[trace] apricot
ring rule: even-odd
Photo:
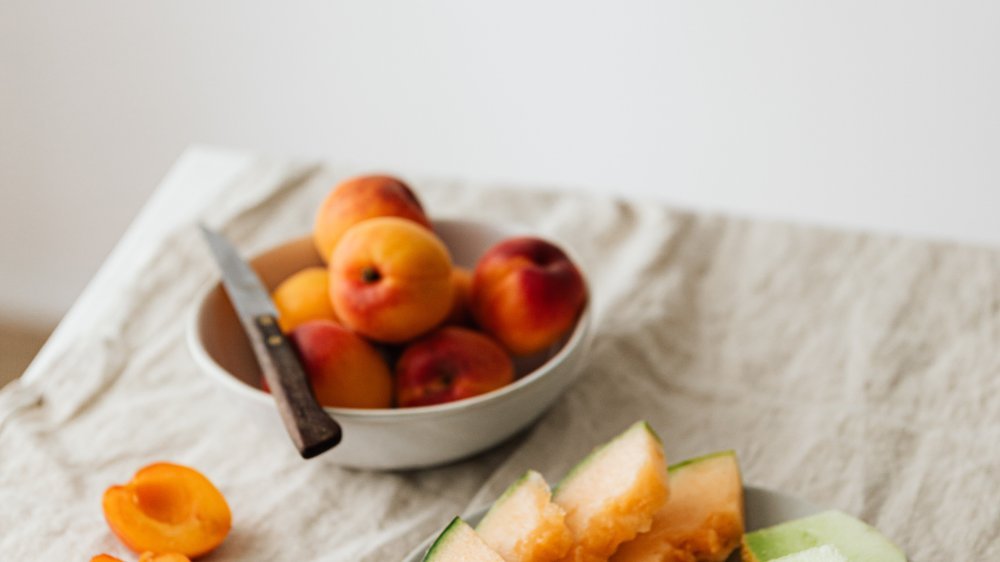
[[[529,237],[520,237],[505,240],[486,251],[475,267],[472,288],[472,312],[479,326],[498,340],[514,355],[530,355],[542,351],[555,343],[574,327],[587,299],[586,286],[582,275],[574,263],[560,248],[545,240]]]
[[[162,553],[158,554],[147,550],[140,555],[138,562],[192,562],[187,556],[179,553]],[[100,554],[91,558],[91,562],[123,562],[121,559],[107,554]]]
[[[456,265],[452,272],[451,278],[453,289],[453,294],[452,303],[449,312],[444,321],[444,325],[468,326],[472,324],[471,303],[472,281],[472,272],[468,269]]]
[[[346,328],[332,321],[314,320],[302,324],[292,332],[291,336],[320,405],[331,407],[362,408],[389,408],[392,401],[392,381],[389,367],[375,348],[369,343]]]
[[[388,176],[372,175],[352,178],[337,185],[327,196],[319,207],[316,215],[313,232],[315,245],[324,262],[328,262],[342,235],[351,227],[364,220],[377,217],[392,216],[412,221],[430,230],[431,224],[414,192],[402,180]]]
[[[329,295],[329,275],[325,267],[316,266],[303,269],[286,279],[276,287],[272,294],[272,298],[279,314],[279,325],[284,332],[288,333],[304,322],[317,319],[336,320],[336,316]]]
[[[449,252],[441,240],[430,231],[410,221],[394,217],[381,217],[364,221],[354,226],[344,234],[332,256],[330,264],[330,293],[336,315],[344,325],[368,338],[387,343],[402,343],[425,333],[443,321],[452,305],[452,264]]]
[[[138,562],[191,562],[189,558],[179,553],[162,553],[158,554],[150,551],[145,551],[139,558]]]
[[[405,348],[396,366],[397,404],[401,407],[425,406],[450,402],[483,394],[498,389],[512,382],[515,374],[512,360],[501,346],[485,334],[462,327],[447,326],[419,339]]]
[[[108,524],[123,543],[136,552],[179,553],[193,559],[216,548],[226,538],[231,526],[231,514],[224,497],[207,478],[194,469],[170,463],[155,463],[140,469],[127,484],[110,487],[103,496],[103,511]]]

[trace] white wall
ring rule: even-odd
[[[0,318],[56,319],[73,299],[176,156],[191,142],[212,143],[418,173],[519,182],[657,198],[685,205],[990,243],[1000,243],[1000,3],[983,1],[697,2],[259,2],[176,0],[164,2],[4,0],[0,10]]]

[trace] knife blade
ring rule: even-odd
[[[199,223],[199,228],[221,271],[222,283],[233,305],[250,342],[286,430],[302,457],[307,459],[319,455],[339,443],[342,437],[342,430],[339,424],[325,412],[317,400],[307,376],[291,344],[281,331],[277,321],[278,314],[268,291],[254,271],[225,237]]]

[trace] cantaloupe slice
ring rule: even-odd
[[[476,532],[476,531],[460,518],[456,517],[451,523],[438,537],[423,558],[424,562],[504,562],[503,558],[489,547]]]
[[[612,558],[612,562],[723,562],[740,544],[744,529],[743,500],[743,488],[737,458],[734,451],[725,451],[682,462],[670,467],[670,497],[666,504],[655,516],[650,530],[621,545]]]
[[[906,562],[903,552],[872,527],[857,519],[839,511],[827,511],[811,516],[798,519],[749,533],[744,536],[741,552],[744,562],[769,562],[822,545],[832,545],[850,562]]]
[[[551,501],[551,492],[544,478],[536,471],[529,471],[512,485],[495,503],[476,528],[477,532],[490,547],[501,555],[506,562],[554,562],[565,556],[573,544],[573,538],[565,522],[565,511]]]
[[[567,523],[575,542],[563,562],[606,561],[621,543],[631,540],[638,534],[649,530],[654,515],[667,501],[669,489],[666,461],[661,442],[646,422],[638,422],[623,433],[597,450],[574,468],[559,485],[553,495],[553,501],[565,509]]]

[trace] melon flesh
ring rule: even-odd
[[[554,562],[565,556],[573,544],[573,538],[565,522],[565,511],[551,501],[551,492],[544,478],[536,471],[529,471],[510,487],[495,503],[475,530],[491,548],[497,552],[508,562]]]
[[[746,534],[743,539],[742,552],[744,562],[767,562],[823,545],[833,545],[850,562],[906,562],[906,558],[900,549],[874,529],[860,520],[838,511],[827,511],[819,514],[791,521]]]
[[[638,534],[649,530],[654,514],[660,510],[667,501],[669,488],[666,461],[660,440],[645,422],[639,422],[593,453],[573,469],[559,485],[553,495],[553,501],[565,510],[567,523],[575,543],[561,562],[606,562],[621,543],[631,540]]]
[[[774,562],[849,562],[836,548],[830,545],[825,545],[819,547],[813,548],[776,559]]]
[[[452,522],[439,536],[423,558],[424,562],[504,562],[503,558],[489,547],[478,535],[475,530],[461,519],[456,517]]]
[[[726,451],[686,461],[670,467],[670,497],[666,504],[655,516],[649,531],[620,546],[612,558],[612,562],[723,562],[740,544],[744,529],[743,502],[743,488],[737,459],[734,451]]]

